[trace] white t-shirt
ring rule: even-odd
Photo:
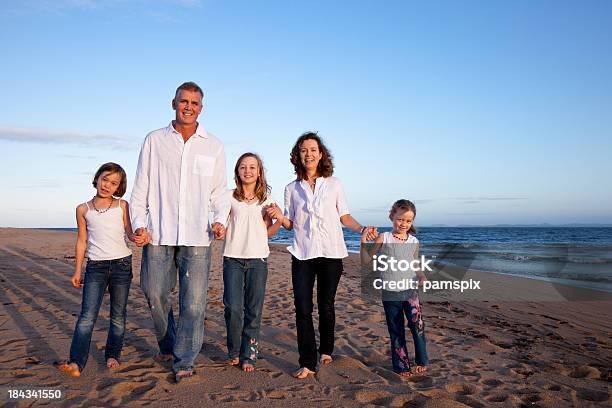
[[[293,222],[294,238],[292,245],[287,248],[289,252],[299,260],[306,260],[321,257],[338,259],[347,257],[348,253],[344,239],[340,217],[349,213],[343,188],[340,180],[334,177],[320,177],[316,179],[314,194],[306,181],[302,180],[296,180],[288,184],[285,189],[285,216]]]
[[[267,258],[270,252],[268,242],[267,228],[263,216],[265,213],[264,207],[276,201],[269,195],[264,202],[260,204],[257,201],[249,204],[236,200],[233,196],[233,190],[231,194],[231,208],[228,220],[227,229],[223,252],[223,256],[235,258],[251,259],[256,258]]]

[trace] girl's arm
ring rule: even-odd
[[[421,284],[426,281],[427,281],[427,277],[425,275],[423,271],[420,267],[420,261],[419,264],[419,268],[414,271],[417,275]],[[420,245],[421,244],[417,243],[415,249],[414,255],[414,259],[418,259],[419,257],[419,251]]]
[[[87,243],[87,230],[85,217],[84,217],[88,207],[84,204],[80,204],[76,209],[76,218],[78,231],[77,232],[77,239],[75,247],[75,271],[71,279],[72,285],[76,288],[81,287],[81,275],[85,254]]]
[[[269,214],[268,215],[267,210],[263,217],[267,228],[267,232],[268,238],[270,238],[276,234],[279,231],[282,224],[281,222],[277,220],[278,221],[274,223],[272,219]]]
[[[287,230],[291,230],[293,227],[293,222],[284,216],[283,212],[277,204],[273,203],[273,204],[269,205],[266,211],[267,215],[272,219],[276,219],[278,221],[273,225],[279,224],[277,229],[272,236],[279,230],[281,225],[283,227]]]

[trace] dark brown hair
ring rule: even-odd
[[[97,188],[97,181],[101,174],[105,172],[116,173],[120,174],[120,182],[116,192],[112,195],[116,197],[121,197],[125,194],[127,186],[127,177],[125,172],[123,168],[119,165],[113,162],[109,162],[102,165],[97,171],[94,176],[92,184],[94,188]]]
[[[321,177],[329,177],[333,175],[334,166],[333,163],[333,156],[316,132],[306,132],[299,137],[296,142],[291,151],[290,160],[294,167],[295,173],[297,176],[298,180],[305,180],[307,177],[306,170],[300,159],[300,150],[302,143],[306,140],[314,140],[317,142],[319,151],[322,155],[317,167],[317,175]]]
[[[392,217],[399,211],[412,211],[416,218],[416,208],[413,202],[409,200],[404,199],[400,199],[393,204],[390,210],[389,215],[389,219],[392,220]],[[416,234],[417,231],[413,223],[408,231],[413,234]]]
[[[248,157],[251,157],[256,159],[258,165],[259,175],[256,182],[255,189],[255,194],[258,199],[259,204],[263,203],[271,192],[271,189],[268,185],[265,176],[265,170],[261,158],[255,153],[248,152],[241,155],[237,161],[234,170],[234,180],[236,184],[236,188],[234,191],[233,196],[236,200],[241,201],[245,200],[244,192],[242,182],[239,175],[239,168],[242,160]]]
[[[186,82],[180,85],[176,90],[175,95],[175,99],[178,94],[180,90],[186,90],[190,91],[199,92],[203,99],[203,92],[201,88],[194,82],[189,81],[191,82]]]

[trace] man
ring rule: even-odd
[[[146,236],[141,265],[141,287],[148,301],[154,323],[160,351],[159,359],[169,361],[173,358],[173,369],[177,382],[193,375],[194,360],[202,347],[209,271],[211,264],[210,242],[212,233],[217,239],[221,239],[225,232],[224,224],[229,214],[230,204],[227,189],[225,155],[222,143],[205,129],[197,120],[202,110],[203,90],[194,82],[186,82],[179,86],[172,101],[172,107],[175,111],[175,118],[167,127],[153,131],[146,136],[141,150],[130,202],[132,223],[137,235]],[[179,319],[175,322],[169,296],[176,284],[177,270],[179,281]],[[209,227],[209,212],[214,214],[213,224]]]

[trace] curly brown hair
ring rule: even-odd
[[[296,142],[291,151],[290,160],[293,165],[298,180],[306,180],[307,178],[306,170],[300,159],[300,150],[302,143],[306,140],[314,140],[317,142],[319,151],[322,155],[317,167],[317,175],[321,177],[329,177],[333,175],[334,168],[333,161],[333,157],[330,151],[323,142],[316,132],[306,132],[299,137]]]
[[[125,170],[121,166],[113,162],[109,162],[102,165],[97,171],[94,176],[92,183],[93,187],[97,189],[97,181],[101,174],[105,172],[116,173],[120,174],[120,182],[116,192],[112,195],[116,197],[121,197],[125,194],[127,187],[127,178]]]
[[[395,202],[392,206],[389,213],[389,219],[393,222],[393,216],[399,211],[412,211],[415,218],[417,213],[414,203],[409,200],[405,199],[400,199]],[[409,229],[409,233],[416,234],[417,231],[413,223]]]
[[[258,199],[259,204],[263,203],[271,192],[271,188],[267,183],[265,176],[265,170],[261,158],[255,153],[248,152],[241,155],[237,161],[234,170],[234,180],[236,184],[236,189],[234,190],[233,197],[240,202],[245,200],[244,192],[242,182],[239,175],[239,168],[242,160],[248,157],[255,158],[258,164],[259,172],[259,176],[257,179],[255,187],[255,194]]]

